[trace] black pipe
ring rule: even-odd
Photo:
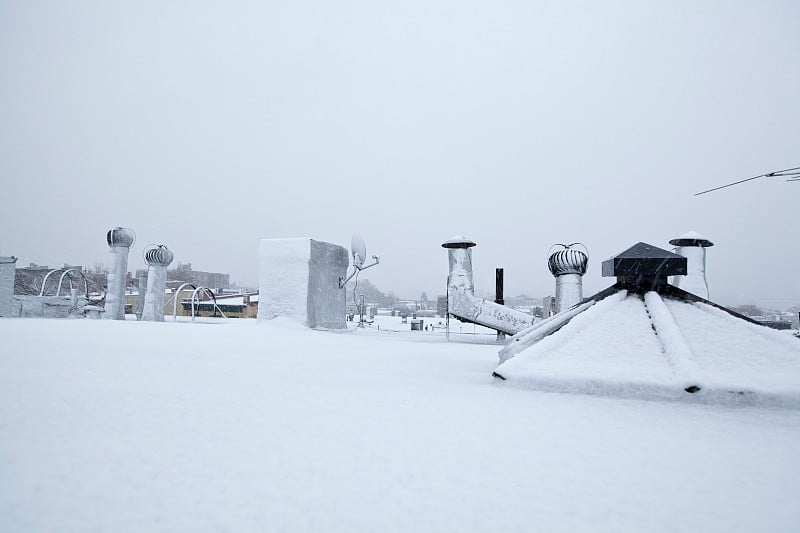
[[[503,268],[496,268],[496,292],[495,303],[502,305],[504,305],[503,284]]]

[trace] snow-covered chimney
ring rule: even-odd
[[[125,299],[125,293],[127,277],[127,269],[129,250],[135,240],[135,236],[131,229],[116,227],[107,232],[107,242],[113,257],[112,266],[108,275],[108,286],[105,307],[105,318],[124,321]]]
[[[149,321],[163,322],[165,309],[165,296],[167,276],[167,268],[172,262],[174,257],[172,252],[164,244],[148,248],[145,253],[145,261],[148,266],[147,285],[142,320]]]
[[[582,287],[582,277],[586,272],[588,264],[588,254],[572,247],[577,245],[584,246],[578,242],[568,245],[558,244],[561,248],[550,255],[548,261],[548,268],[556,279],[555,305],[557,314],[562,312],[581,302],[583,298]]]
[[[706,273],[706,248],[713,246],[713,243],[697,232],[691,231],[668,242],[675,247],[675,253],[687,258],[687,274],[673,277],[670,284],[705,299],[709,299],[709,294]]]

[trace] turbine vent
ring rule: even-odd
[[[106,319],[125,320],[125,295],[127,276],[128,252],[135,240],[135,233],[127,228],[115,227],[107,232],[106,240],[113,259],[113,263],[108,274],[108,288],[105,301],[105,315]]]
[[[166,288],[167,274],[167,267],[173,260],[173,254],[165,245],[150,245],[145,250],[144,254],[146,262],[148,266],[147,285],[142,316],[142,321],[149,321],[164,322],[164,317],[165,306],[164,297]]]
[[[145,252],[145,262],[150,266],[160,266],[164,267],[169,266],[172,262],[174,257],[173,252],[163,245],[158,245],[158,246],[149,248]]]
[[[570,245],[556,245],[564,247],[554,252],[549,256],[548,263],[548,267],[551,273],[556,277],[567,274],[585,275],[588,265],[588,255],[584,252],[571,247],[580,243],[575,243]]]
[[[132,246],[135,240],[135,235],[132,230],[120,227],[115,227],[107,232],[107,242],[110,247],[126,247],[128,248]]]
[[[556,313],[560,313],[580,303],[583,299],[582,284],[582,277],[586,273],[588,265],[588,251],[582,243],[573,243],[568,245],[562,244],[556,244],[551,247],[551,253],[548,259],[548,268],[556,279],[555,301]],[[578,246],[584,249],[574,248]]]

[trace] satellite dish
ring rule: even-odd
[[[379,257],[373,255],[374,262],[368,265],[363,265],[366,258],[366,246],[362,237],[358,234],[353,234],[351,240],[351,253],[353,257],[353,263],[354,271],[346,278],[339,278],[339,287],[344,288],[347,282],[359,272],[361,271],[377,265],[380,261]]]
[[[362,237],[358,234],[353,234],[351,240],[351,251],[353,258],[353,264],[356,269],[361,269],[366,258],[366,246]]]

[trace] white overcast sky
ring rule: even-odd
[[[196,269],[231,273],[232,279],[255,285],[258,277],[258,243],[261,238],[303,236],[349,245],[351,232],[359,232],[383,262],[366,276],[380,288],[408,297],[443,294],[448,267],[441,242],[459,232],[476,241],[474,264],[478,291],[493,292],[495,266],[505,267],[507,295],[552,293],[554,284],[545,264],[551,243],[582,241],[591,252],[585,292],[598,291],[614,281],[600,276],[600,262],[640,240],[669,249],[668,240],[693,229],[713,240],[708,267],[711,298],[725,304],[753,302],[778,308],[800,303],[799,184],[768,178],[695,198],[693,193],[734,180],[800,164],[800,1],[605,2],[465,1],[340,2],[0,2],[0,254],[20,257],[19,264],[110,263],[104,232],[115,225],[133,228],[138,236],[129,269],[142,267],[141,250],[147,243],[163,243]]]

